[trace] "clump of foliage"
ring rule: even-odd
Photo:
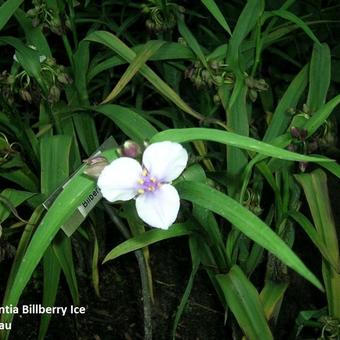
[[[199,268],[204,268],[228,318],[226,324],[234,339],[274,339],[282,305],[292,275],[292,269],[324,293],[324,308],[320,310],[302,311],[291,334],[291,338],[301,337],[309,326],[320,339],[339,339],[340,301],[340,271],[339,248],[326,177],[331,174],[339,178],[337,127],[340,45],[336,12],[340,8],[336,1],[267,1],[261,0],[233,1],[203,0],[195,2],[158,0],[118,1],[35,0],[31,2],[19,0],[0,1],[0,41],[2,52],[0,67],[0,175],[2,182],[0,197],[0,269],[7,274],[2,305],[18,305],[23,292],[34,272],[43,276],[43,305],[54,305],[62,271],[65,276],[74,304],[81,304],[75,267],[77,247],[91,247],[88,260],[92,267],[92,286],[99,296],[100,265],[134,250],[142,277],[145,339],[152,339],[152,316],[153,288],[148,245],[170,238],[187,237],[192,260],[192,269],[173,321],[173,338],[194,284],[194,279]],[[164,141],[181,143],[190,155],[187,168],[173,183],[181,198],[182,206],[176,223],[166,230],[152,229],[138,217],[134,203],[118,201],[112,206],[103,199],[91,212],[79,210],[79,206],[91,196],[97,195],[95,178],[106,165],[121,156],[139,158],[147,145]],[[103,211],[106,219],[115,224],[127,240],[111,250],[105,248],[101,238],[106,227]],[[307,246],[294,242],[297,229],[306,232],[317,265],[311,271],[297,255]],[[43,339],[48,329],[50,315],[42,315],[38,338]],[[2,314],[2,322],[10,322],[14,315]],[[9,331],[2,331],[2,339],[8,339]]]

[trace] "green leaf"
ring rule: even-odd
[[[308,94],[307,103],[308,109],[312,112],[314,112],[324,105],[326,100],[326,97],[330,83],[331,77],[331,59],[330,50],[327,44],[314,44],[311,62],[310,66],[309,79],[309,90]]]
[[[43,295],[43,305],[53,307],[55,304],[60,278],[61,268],[57,258],[53,252],[52,247],[48,247],[44,255],[43,261],[44,275],[44,279],[43,286],[44,284]],[[38,339],[43,340],[45,337],[52,315],[45,313],[41,315],[41,320],[39,328],[39,334]]]
[[[24,45],[19,39],[12,37],[0,37],[0,42],[3,42],[12,46],[15,48],[15,53],[19,62],[28,74],[36,79],[39,84],[46,94],[48,93],[47,88],[41,76],[41,70],[40,55],[39,51],[33,49]]]
[[[62,184],[69,174],[69,161],[70,151],[72,140],[70,136],[60,135],[54,136],[49,136],[42,139],[40,145],[41,174],[41,192],[46,195],[51,194],[58,186]]]
[[[321,43],[304,21],[291,12],[281,9],[279,10],[269,12],[271,15],[278,16],[295,24],[303,30],[316,44],[320,45]]]
[[[248,136],[249,134],[249,117],[250,115],[248,111],[247,100],[248,89],[245,83],[243,76],[237,76],[234,88],[230,98],[226,112],[229,130],[234,132],[239,135]],[[237,195],[241,186],[241,176],[248,162],[248,157],[247,153],[228,144],[227,153],[227,174],[231,184],[228,187],[228,192],[233,198]]]
[[[30,218],[22,234],[19,242],[17,247],[15,257],[13,261],[9,277],[8,276],[6,287],[6,291],[4,297],[5,302],[8,294],[12,287],[13,281],[16,275],[18,269],[23,258],[30,240],[33,232],[36,226],[39,222],[44,211],[45,211],[44,207],[41,205],[35,209]]]
[[[72,251],[71,239],[64,234],[65,233],[60,233],[56,238],[53,243],[53,249],[61,267],[62,268],[66,278],[70,291],[74,305],[79,305],[79,300],[80,302],[77,280],[76,276]]]
[[[202,183],[188,182],[181,182],[176,186],[181,198],[190,201],[218,214],[226,219],[249,238],[256,242],[281,260],[285,264],[293,269],[312,283],[317,287],[322,290],[322,286],[319,281],[308,269],[283,240],[261,220],[240,204],[228,196]]]
[[[225,18],[214,0],[201,0],[201,1],[218,22],[224,29],[225,31],[229,33],[229,35],[232,35],[230,28]]]
[[[337,266],[340,270],[339,250],[336,231],[327,186],[327,175],[320,169],[316,169],[312,173],[295,175],[295,177],[302,186],[306,196],[311,212],[316,229],[322,241],[332,257],[337,264]]]
[[[330,316],[338,318],[340,317],[340,267],[339,246],[336,229],[333,216],[328,192],[327,181],[327,176],[320,168],[311,173],[298,175],[295,176],[298,181],[302,186],[308,202],[316,229],[329,254],[336,265],[337,270],[335,270],[325,261],[322,262],[322,272],[326,291],[329,313]]]
[[[82,40],[79,44],[74,56],[74,84],[72,88],[79,95],[72,99],[75,101],[72,105],[78,106],[89,105],[87,82],[87,74],[89,67],[89,42]],[[79,140],[87,155],[91,154],[99,147],[98,137],[93,115],[89,112],[84,111],[73,115],[74,124]]]
[[[89,42],[84,40],[80,42],[76,51],[74,54],[74,85],[78,92],[79,100],[80,105],[87,105],[89,102],[88,98],[87,83],[87,74],[89,66]]]
[[[236,134],[215,129],[201,128],[188,128],[186,129],[170,129],[161,132],[152,137],[151,142],[170,141],[181,143],[186,142],[200,140],[205,140],[217,142],[247,150],[254,151],[267,156],[293,161],[300,161],[323,162],[327,160],[325,158],[321,158],[302,155],[283,149],[281,149],[270,144],[265,143],[252,138]],[[329,158],[328,161],[332,161]]]
[[[136,74],[140,69],[146,62],[165,42],[163,41],[156,40],[154,41],[150,41],[146,43],[143,49],[138,53],[129,66],[125,72],[116,84],[114,88],[107,97],[103,100],[101,104],[104,104],[109,102],[119,95],[119,94]]]
[[[340,166],[339,164],[334,162],[335,163],[320,163],[321,166],[326,169],[330,172],[336,176],[340,179]]]
[[[236,265],[231,268],[228,274],[219,274],[215,276],[224,294],[227,305],[233,313],[248,340],[269,340],[273,339],[270,329],[266,321],[262,305],[261,304],[258,292],[239,267]]]
[[[47,196],[51,193],[66,180],[69,175],[69,162],[72,140],[72,136],[60,135],[48,136],[42,138],[40,145],[41,175],[41,192]],[[62,267],[72,294],[74,287],[72,279],[74,276],[74,267],[72,274],[66,264],[69,262],[73,263],[72,254],[67,247],[62,247],[63,243],[54,243],[54,246],[49,245],[43,259],[44,277],[43,302],[44,306],[53,306],[55,302],[57,294],[61,268]],[[41,319],[39,334],[39,339],[44,339],[46,334],[51,317],[51,315],[43,315]],[[74,303],[78,302],[80,298],[76,299],[73,293]],[[59,239],[63,237],[66,238],[66,235],[59,235]]]
[[[9,169],[0,170],[0,177],[2,177],[10,181],[15,183],[25,189],[32,192],[37,192],[39,187],[37,178],[36,177],[26,164],[24,164],[24,166],[20,168],[16,169],[17,168]]]
[[[192,262],[192,268],[190,276],[187,285],[176,313],[172,333],[172,338],[175,339],[176,335],[177,328],[181,317],[186,306],[192,289],[195,277],[198,270],[201,262],[200,252],[201,250],[200,245],[200,240],[196,235],[192,235],[189,239],[189,243]]]
[[[337,259],[333,257],[329,250],[326,246],[315,228],[311,223],[306,216],[301,213],[296,211],[291,211],[293,212],[289,212],[289,216],[299,224],[303,229],[314,244],[319,250],[323,257],[332,265],[335,270],[339,270],[338,266]]]
[[[311,136],[325,121],[333,111],[336,106],[340,103],[340,95],[337,95],[337,96],[328,101],[328,102],[317,110],[310,119],[307,120],[305,126],[304,124],[304,128],[308,130],[308,136]]]
[[[173,42],[165,42],[161,49],[157,50],[150,58],[151,61],[166,60],[173,60],[180,59],[189,60],[193,60],[195,57],[191,50],[186,46],[182,44]],[[128,63],[125,59],[118,56],[114,56],[103,61],[95,65],[89,69],[88,76],[88,82],[92,79],[98,74],[108,69],[110,69],[116,66],[122,65]],[[144,48],[144,44],[140,45],[134,46],[131,48],[137,55]]]
[[[229,44],[228,53],[228,58],[227,56],[228,63],[234,67],[238,68],[240,48],[243,41],[253,28],[262,14],[264,9],[264,1],[260,0],[248,0],[239,17],[236,25],[233,31]]]
[[[276,282],[269,280],[265,281],[265,285],[260,294],[260,299],[263,306],[264,313],[267,320],[276,319],[278,313],[285,293],[289,285],[288,283],[284,282]]]
[[[188,45],[193,51],[204,67],[208,69],[209,67],[207,63],[206,58],[198,42],[195,37],[188,28],[185,23],[183,19],[184,18],[178,17],[178,29],[180,33],[185,40]]]
[[[97,149],[99,145],[97,132],[95,124],[94,119],[90,112],[82,112],[76,114],[73,116],[74,126],[81,144],[84,149],[86,154],[89,155],[93,153],[95,149]]]
[[[99,277],[99,272],[98,268],[99,260],[99,245],[97,237],[95,228],[91,226],[91,231],[93,235],[93,246],[92,263],[91,261],[92,269],[92,282],[95,292],[98,297],[100,297]]]
[[[289,114],[288,109],[296,107],[307,85],[308,81],[308,74],[309,68],[307,64],[302,69],[295,77],[285,92],[277,106],[274,113],[269,125],[266,131],[263,139],[265,142],[269,142],[286,131],[293,117]]]
[[[0,29],[1,31],[11,17],[22,3],[23,3],[23,0],[7,0],[7,1],[3,3],[0,7]]]
[[[167,230],[160,230],[154,229],[129,239],[111,250],[106,256],[102,263],[115,259],[120,256],[139,249],[150,245],[160,241],[175,237],[183,236],[191,234],[193,231],[193,226],[190,222],[186,222],[188,223],[175,224]]]
[[[131,109],[122,106],[111,104],[106,104],[92,108],[96,111],[103,114],[109,118],[131,139],[141,144],[146,140],[151,139],[158,131],[147,121],[138,114]]]
[[[154,86],[156,90],[160,92],[163,96],[167,98],[185,112],[197,118],[201,118],[199,114],[193,110],[190,106],[183,101],[175,91],[171,88],[153,71],[146,65],[143,65],[140,69],[140,73]],[[85,38],[87,40],[97,42],[103,44],[108,47],[114,51],[124,59],[128,62],[131,63],[136,56],[136,53],[127,46],[119,39],[114,35],[108,32],[102,31],[95,31]]]
[[[15,208],[35,195],[35,193],[28,192],[16,190],[14,189],[6,189],[1,192],[0,197],[0,223],[3,223],[8,217],[12,213],[14,213],[14,215],[18,215]]]
[[[32,20],[26,16],[25,12],[19,8],[15,13],[15,16],[19,25],[20,25],[25,33],[26,38],[28,43],[36,47],[38,51],[47,57],[52,57],[52,54],[46,38],[42,30],[42,26],[34,27],[32,25]]]

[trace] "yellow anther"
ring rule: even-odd
[[[140,180],[139,178],[137,182],[139,183],[137,184],[142,184],[140,185],[144,184],[144,180],[140,178]]]
[[[151,177],[150,180],[151,182],[155,183],[156,182],[156,178],[155,177]]]
[[[144,177],[147,176],[148,172],[145,168],[142,173],[142,174]]]
[[[150,191],[154,191],[156,189],[152,186],[149,186],[148,189]]]
[[[137,193],[138,192],[140,194],[144,194],[145,191],[142,189],[138,189]]]

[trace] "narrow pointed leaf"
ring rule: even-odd
[[[203,183],[187,182],[182,181],[176,186],[182,199],[188,200],[205,208],[223,217],[248,237],[269,251],[283,262],[308,280],[321,290],[323,290],[322,286],[318,279],[308,269],[297,256],[281,238],[260,219],[236,201],[228,196],[214,189]]]
[[[18,8],[23,2],[23,0],[7,0],[7,1],[3,3],[0,7],[0,31],[1,31],[8,21]]]
[[[248,340],[272,340],[273,336],[266,321],[263,308],[261,304],[258,292],[239,267],[235,265],[231,269],[228,274],[219,274],[215,276],[224,294],[227,305],[233,313]]]
[[[103,100],[101,104],[107,103],[116,98],[119,94],[136,74],[140,69],[146,62],[165,42],[159,40],[150,41],[143,46],[143,50],[138,53],[135,58],[134,58],[125,72],[116,84],[114,88],[107,97]]]
[[[201,0],[201,1],[218,22],[224,29],[230,35],[232,35],[230,28],[226,20],[221,11],[214,0]]]
[[[201,128],[189,128],[185,129],[170,129],[161,132],[152,137],[151,142],[157,142],[169,140],[180,143],[199,140],[204,140],[217,142],[247,150],[257,152],[263,155],[293,161],[302,161],[304,160],[314,162],[323,162],[328,160],[324,158],[322,158],[302,155],[262,142],[252,138],[236,134],[215,129]],[[332,161],[329,158],[328,161]]]
[[[106,256],[103,263],[114,259],[120,256],[147,246],[160,241],[175,237],[183,236],[191,234],[193,231],[193,227],[191,223],[184,223],[182,224],[175,224],[167,230],[160,230],[154,229],[146,232],[140,235],[134,237],[120,244],[116,247],[111,250]]]

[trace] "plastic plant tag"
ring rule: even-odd
[[[63,224],[62,229],[69,238],[75,231],[76,231],[80,224],[84,221],[86,217],[102,197],[100,190],[96,186],[95,189],[87,196],[79,207],[75,211],[69,219]],[[83,171],[87,164],[82,164],[65,182],[65,183],[58,188],[44,201],[43,205],[46,210],[48,210],[58,196],[64,189],[68,184],[71,179],[80,172]],[[91,158],[98,156],[104,151],[118,147],[118,146],[113,137],[109,137],[90,157]]]

